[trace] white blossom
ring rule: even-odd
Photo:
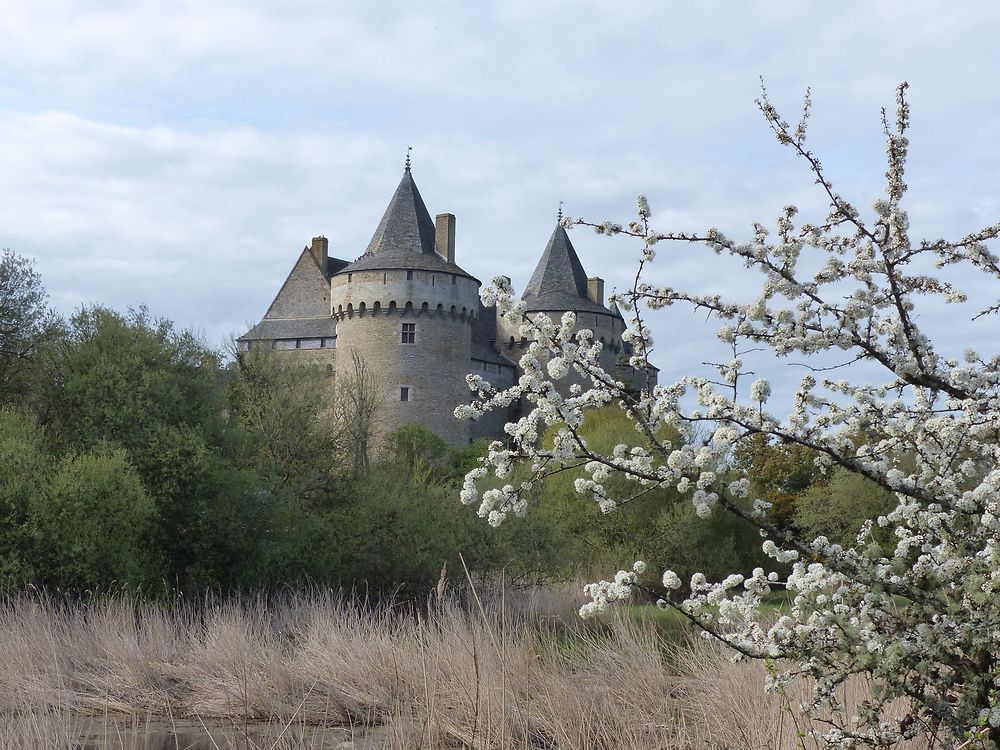
[[[701,517],[728,511],[758,526],[769,566],[711,581],[702,573],[692,575],[685,600],[678,574],[664,570],[662,606],[676,607],[743,655],[772,660],[768,684],[778,690],[800,675],[811,676],[806,712],[822,712],[827,728],[819,739],[828,746],[892,745],[932,725],[943,745],[958,746],[982,726],[1000,728],[1000,629],[1000,356],[967,350],[961,360],[942,357],[922,326],[923,300],[967,306],[966,292],[927,273],[931,267],[961,266],[968,283],[986,288],[1000,280],[1000,260],[985,245],[1000,234],[1000,223],[955,240],[913,240],[904,206],[909,117],[904,83],[898,90],[895,120],[886,117],[886,192],[864,213],[835,191],[816,155],[804,149],[808,99],[798,126],[786,124],[764,94],[757,104],[779,141],[803,159],[828,203],[825,213],[799,225],[795,206],[784,206],[772,230],[757,223],[741,243],[712,228],[702,232],[653,230],[645,198],[637,200],[637,218],[624,224],[573,219],[602,233],[636,235],[643,270],[657,259],[651,246],[673,243],[736,259],[761,282],[740,301],[647,283],[639,272],[632,287],[610,297],[628,317],[622,340],[632,347],[631,365],[643,369],[653,345],[647,321],[653,312],[682,303],[720,319],[718,338],[725,351],[711,377],[690,375],[634,393],[602,366],[600,343],[571,317],[530,316],[504,276],[482,291],[482,299],[526,338],[519,381],[499,391],[481,379],[469,378],[474,400],[455,412],[472,419],[520,403],[523,415],[506,427],[509,443],[494,442],[485,460],[466,477],[459,495],[493,525],[525,512],[537,482],[503,483],[519,461],[531,466],[533,478],[573,467],[575,490],[606,513],[651,486],[674,487]],[[734,476],[729,461],[735,446],[755,435],[813,449],[817,468],[849,471],[894,494],[896,507],[859,529],[855,542],[842,546],[825,537],[805,539],[772,523],[770,503],[749,496],[750,482]],[[779,364],[833,351],[846,364],[836,372],[808,373],[790,395],[787,414],[771,413],[771,383],[758,377],[746,392],[743,355],[766,348]],[[588,410],[617,404],[637,428],[634,442],[598,452],[579,429]],[[581,616],[591,616],[634,594],[646,565],[638,561],[609,580],[588,584]],[[791,606],[773,622],[761,617],[760,600],[778,586],[787,589]],[[865,699],[847,706],[837,692],[845,679],[856,676],[872,689]],[[956,339],[964,336],[972,310],[954,330]],[[909,724],[896,719],[900,705],[913,715]],[[584,384],[564,385],[570,372]],[[989,330],[978,341],[996,340]],[[977,326],[995,319],[982,314]]]
[[[766,403],[771,393],[771,386],[766,378],[759,378],[752,383],[750,391],[751,399],[762,404]]]

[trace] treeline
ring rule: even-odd
[[[0,582],[7,586],[34,586],[83,591],[126,587],[155,596],[178,591],[234,590],[313,582],[401,596],[421,596],[435,586],[445,563],[452,576],[462,575],[463,560],[472,573],[528,580],[612,571],[641,558],[656,569],[725,574],[757,564],[759,539],[753,528],[724,513],[704,522],[668,488],[657,488],[608,515],[581,500],[573,488],[574,473],[564,472],[537,488],[532,513],[494,530],[458,501],[460,481],[486,448],[481,443],[454,450],[422,427],[405,426],[376,447],[371,439],[382,396],[377,377],[357,358],[333,379],[326,366],[293,361],[270,352],[220,352],[141,307],[124,313],[88,305],[64,320],[49,310],[41,280],[27,260],[6,250],[0,257]],[[724,470],[750,476],[763,494],[773,493],[788,522],[809,528],[827,525],[826,500],[811,502],[809,492],[838,488],[839,477],[821,477],[809,468],[811,461],[761,442]],[[588,441],[603,451],[632,436],[633,428],[616,409],[592,413],[584,426]],[[833,513],[833,520],[870,513],[868,506]]]

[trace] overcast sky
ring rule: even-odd
[[[647,194],[660,229],[702,230],[710,225],[744,238],[753,219],[771,223],[783,204],[797,202],[808,220],[820,204],[808,173],[774,140],[753,104],[763,75],[773,102],[794,119],[806,86],[812,87],[814,104],[810,141],[841,193],[866,208],[879,193],[884,164],[879,108],[892,106],[896,83],[909,80],[913,122],[908,203],[917,236],[961,235],[1000,218],[1000,6],[992,2],[640,2],[603,0],[409,3],[314,0],[147,0],[5,0],[0,25],[0,245],[35,258],[54,306],[66,313],[87,302],[120,308],[146,303],[154,313],[199,330],[215,345],[259,320],[302,247],[316,234],[329,236],[332,255],[354,260],[364,249],[399,179],[407,145],[413,145],[413,174],[430,211],[457,214],[457,262],[483,281],[504,272],[522,289],[554,225],[559,200],[569,215],[628,221],[638,192]],[[666,380],[724,354],[704,341],[717,326],[678,308],[657,315],[657,361]],[[671,285],[740,293],[750,283],[742,268],[692,246],[661,251],[651,278]],[[576,229],[571,237],[588,272],[620,287],[628,282],[639,247]],[[966,329],[967,316],[946,326],[968,342],[996,340],[995,324]]]

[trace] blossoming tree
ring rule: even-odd
[[[650,486],[672,486],[690,498],[699,515],[733,512],[761,529],[764,551],[787,575],[758,568],[748,577],[736,573],[717,583],[695,574],[684,597],[677,574],[663,571],[663,606],[672,607],[745,657],[770,660],[774,686],[802,676],[813,679],[811,710],[829,723],[824,738],[830,745],[887,744],[922,733],[953,738],[973,737],[1000,746],[1000,357],[967,351],[962,362],[940,356],[914,314],[918,297],[965,304],[964,292],[926,271],[961,264],[980,274],[1000,279],[1000,262],[983,244],[1000,233],[998,224],[956,240],[911,241],[903,201],[909,115],[905,83],[898,88],[895,122],[882,113],[887,147],[886,191],[869,217],[836,192],[816,156],[805,147],[809,94],[797,127],[785,122],[763,93],[757,104],[775,136],[808,165],[829,206],[822,222],[795,224],[796,207],[786,206],[773,235],[757,224],[749,241],[737,242],[712,228],[701,234],[654,230],[645,198],[638,198],[638,217],[626,226],[566,219],[606,234],[628,234],[643,245],[633,286],[610,298],[628,313],[632,367],[648,369],[652,338],[647,322],[650,312],[680,302],[708,311],[725,322],[717,337],[734,352],[717,379],[690,376],[634,394],[598,363],[601,344],[568,313],[559,321],[528,315],[505,279],[499,278],[482,295],[528,339],[519,383],[502,391],[470,375],[475,401],[456,410],[458,417],[474,417],[521,400],[527,407],[522,418],[507,426],[510,441],[493,443],[483,464],[468,474],[461,495],[494,525],[527,511],[528,491],[549,474],[573,466],[583,468],[575,489],[609,512],[628,497],[612,496],[605,481],[614,474],[631,479],[637,496]],[[855,544],[841,546],[824,538],[802,539],[769,517],[768,503],[747,497],[748,483],[723,475],[734,447],[758,434],[810,448],[821,465],[856,473],[896,495],[895,509],[859,528]],[[749,304],[647,284],[642,274],[664,242],[700,245],[742,261],[762,280],[759,295]],[[802,378],[784,418],[767,409],[771,386],[762,378],[747,385],[739,352],[761,346],[777,357],[845,351],[852,365],[863,364],[869,376],[850,379],[851,365],[838,370],[835,382],[819,370]],[[579,431],[586,410],[617,403],[635,423],[636,441],[604,454],[591,449]],[[598,612],[643,584],[644,562],[588,587],[584,616]],[[779,585],[793,596],[790,610],[772,624],[760,618],[761,598]],[[860,676],[871,692],[858,706],[843,706],[841,685]],[[516,464],[531,466],[530,480],[480,491],[481,484],[510,477]],[[895,546],[873,544],[873,524],[894,531]],[[905,706],[905,719],[889,721],[888,705]],[[665,424],[692,438],[664,441]],[[588,386],[561,383],[573,370]],[[990,316],[1000,310],[997,304],[975,317]],[[550,444],[539,437],[548,429],[555,435]],[[871,383],[872,364],[884,374]]]

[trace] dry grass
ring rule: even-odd
[[[309,741],[307,729],[319,725],[354,727],[361,735],[375,727],[384,748],[733,748],[737,750],[797,747],[796,729],[807,729],[779,698],[763,693],[763,669],[756,664],[733,664],[719,648],[698,638],[682,644],[664,641],[653,623],[635,623],[619,616],[587,629],[576,618],[573,598],[549,591],[515,595],[494,593],[483,601],[450,597],[422,612],[390,604],[366,607],[323,592],[165,608],[114,597],[84,606],[20,595],[0,602],[0,743],[4,747],[74,747],[83,717],[133,717],[133,740],[110,741],[100,747],[154,747],[134,740],[153,723],[188,719],[245,728],[240,742],[205,747],[326,747],[330,734]],[[258,725],[251,737],[247,722]]]

